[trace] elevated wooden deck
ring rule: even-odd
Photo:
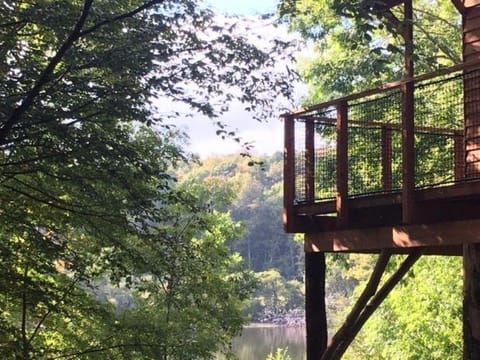
[[[462,255],[462,244],[480,242],[480,181],[472,181],[439,188],[425,189],[414,192],[417,210],[415,223],[402,225],[401,194],[397,193],[373,195],[349,200],[350,211],[348,226],[339,226],[335,216],[317,215],[335,212],[336,201],[320,202],[311,206],[297,206],[296,210],[299,220],[299,225],[306,234],[306,252],[320,251],[329,252],[377,252],[381,249],[392,248],[399,254],[413,247],[427,246],[426,254],[453,255]]]
[[[426,252],[433,254],[462,254],[462,244],[480,242],[480,167],[477,159],[466,155],[479,136],[467,138],[465,119],[470,111],[463,98],[480,101],[480,72],[478,63],[464,64],[333,101],[285,115],[285,152],[284,223],[286,231],[306,234],[306,251],[322,251],[377,252],[388,247],[400,253],[412,247],[427,247]],[[410,97],[414,99],[413,107],[407,112],[408,87],[404,84],[412,84]]]
[[[403,5],[403,24],[400,33],[404,41],[404,71],[405,81],[335,100],[285,115],[284,223],[286,231],[305,233],[306,322],[307,326],[307,359],[339,360],[369,317],[423,254],[463,255],[464,277],[463,321],[464,359],[479,360],[480,348],[480,185],[480,0],[451,0],[463,17],[463,64],[442,71],[413,78],[414,70],[413,6],[411,0],[386,0],[376,2],[370,9],[373,13],[389,11],[391,7]],[[325,296],[326,274],[325,252],[357,252],[380,253],[370,279],[344,323],[332,338],[328,333]],[[394,273],[379,286],[393,253],[408,254]],[[398,18],[391,11],[386,21],[399,22]]]

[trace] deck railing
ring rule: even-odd
[[[464,179],[465,163],[464,128],[464,85],[467,78],[469,84],[476,83],[480,89],[480,72],[478,68],[462,64],[445,70],[389,85],[385,87],[331,101],[289,114],[285,116],[285,201],[292,206],[299,204],[306,205],[334,199],[341,204],[351,198],[404,191],[410,175],[413,190],[429,187],[445,186]],[[414,111],[406,111],[406,84],[413,84]],[[408,170],[408,161],[413,165]]]

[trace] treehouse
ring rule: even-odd
[[[384,12],[395,6],[403,6],[403,36],[405,43],[405,75],[403,80],[388,85],[285,114],[284,225],[286,232],[305,233],[306,271],[307,359],[339,359],[350,342],[374,309],[422,254],[464,256],[465,272],[464,331],[465,359],[480,359],[480,293],[473,291],[480,286],[480,205],[480,0],[452,0],[463,17],[463,63],[433,73],[414,76],[413,53],[414,49],[411,1],[379,1]],[[366,290],[345,323],[327,346],[327,336],[324,299],[325,252],[357,252],[381,254]],[[391,254],[409,254],[403,266],[378,290],[379,279]]]

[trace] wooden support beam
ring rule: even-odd
[[[283,224],[285,231],[291,233],[295,227],[294,219],[295,221],[294,206],[293,208],[295,197],[295,119],[290,116],[284,116],[284,176],[283,191],[284,195],[283,204]]]
[[[328,333],[327,326],[325,295],[325,282],[326,270],[325,257],[324,253],[305,253],[305,262],[306,316],[307,355],[307,360],[318,360],[324,352],[327,346]]]
[[[305,123],[305,146],[306,150],[305,157],[305,192],[306,196],[307,204],[313,204],[315,200],[315,145],[314,141],[315,135],[315,123],[310,121]]]
[[[336,182],[337,186],[336,209],[337,210],[338,226],[343,227],[347,226],[348,222],[348,106],[347,102],[340,102],[337,107],[337,175]]]
[[[464,280],[463,323],[464,347],[464,360],[480,359],[480,240],[476,243],[465,243],[463,246]],[[478,106],[480,99],[478,79],[467,77],[464,80],[464,102],[465,124],[465,135],[463,152],[464,166],[462,170],[465,178],[476,178],[480,173],[480,164],[477,159],[480,149],[480,112]],[[480,0],[475,0],[452,1],[458,7],[463,3],[463,48],[464,61],[474,61],[480,59]]]
[[[306,239],[306,251],[313,252],[365,252],[391,248],[394,249],[402,248],[406,249],[409,248],[429,246],[434,247],[441,247],[455,245],[460,245],[464,243],[480,243],[480,219],[445,222],[430,224],[425,224],[379,227],[366,229],[308,233],[305,235]]]
[[[415,200],[414,196],[415,186],[415,170],[414,125],[414,82],[408,82],[403,84],[401,88],[402,92],[402,216],[404,224],[414,223],[415,219]],[[414,74],[413,51],[413,15],[412,0],[407,0],[404,4],[404,17],[405,27],[403,35],[405,42],[405,78],[413,78]]]
[[[466,76],[464,79],[464,108],[465,130],[465,178],[477,178],[480,174],[480,137],[478,136],[480,132],[480,113],[478,105],[480,101],[480,88],[479,84],[480,80],[475,76]],[[466,10],[463,19],[463,55],[464,61],[480,61],[480,1],[474,1],[465,4]]]
[[[374,296],[383,275],[390,259],[391,253],[387,250],[383,250],[378,259],[374,269],[368,282],[362,293],[353,307],[342,326],[337,331],[335,335],[334,335],[322,357],[321,360],[330,360],[336,352],[341,344],[342,343],[347,340],[350,330],[367,305],[370,298]]]

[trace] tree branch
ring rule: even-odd
[[[139,7],[127,13],[121,14],[109,19],[104,20],[81,32],[80,35],[82,37],[93,32],[106,25],[132,17],[141,12],[155,5],[163,2],[165,0],[151,0]]]
[[[27,93],[24,99],[21,103],[12,113],[0,129],[0,144],[4,144],[9,133],[15,124],[19,122],[24,113],[28,111],[31,106],[43,87],[47,84],[56,67],[67,52],[79,38],[80,34],[89,14],[93,1],[94,0],[85,0],[82,12],[73,30],[54,56],[53,56],[35,84]]]
[[[456,55],[455,53],[451,51],[449,47],[446,46],[438,41],[435,40],[433,36],[429,35],[431,34],[417,22],[413,23],[424,35],[427,39],[438,47],[445,55],[445,56],[453,62],[453,64],[456,64],[461,62],[461,57]]]
[[[375,311],[382,303],[388,295],[411,268],[421,256],[424,252],[424,248],[419,248],[411,250],[412,251],[395,272],[375,294],[369,303],[363,308],[361,313],[348,327],[348,332],[343,339],[339,339],[336,343],[332,343],[328,348],[332,347],[328,357],[322,355],[322,360],[340,360],[350,344],[366,322]]]
[[[105,219],[112,219],[113,217],[107,213],[103,213],[91,211],[84,211],[80,209],[75,208],[75,206],[71,204],[67,204],[63,205],[59,203],[56,199],[49,201],[32,195],[26,191],[22,191],[12,186],[7,185],[3,184],[2,186],[11,191],[24,196],[42,204],[48,205],[59,210],[64,211],[71,213],[91,217],[95,217]]]
[[[33,332],[29,338],[28,341],[29,346],[39,331],[42,325],[48,317],[53,311],[54,310],[54,306],[50,306],[47,311],[41,318],[38,322]],[[61,298],[60,298],[59,302],[63,301],[78,282],[80,279],[80,277],[77,277],[68,287]]]
[[[25,25],[27,22],[24,20],[17,20],[19,21],[15,21],[3,23],[0,24],[0,28],[5,28],[17,25]]]
[[[367,284],[344,323],[339,329],[330,341],[330,343],[322,357],[322,359],[330,359],[332,355],[336,352],[337,344],[340,344],[344,342],[348,336],[350,329],[357,321],[362,312],[367,305],[370,298],[375,295],[376,291],[390,259],[392,252],[389,250],[382,250],[374,269]]]

